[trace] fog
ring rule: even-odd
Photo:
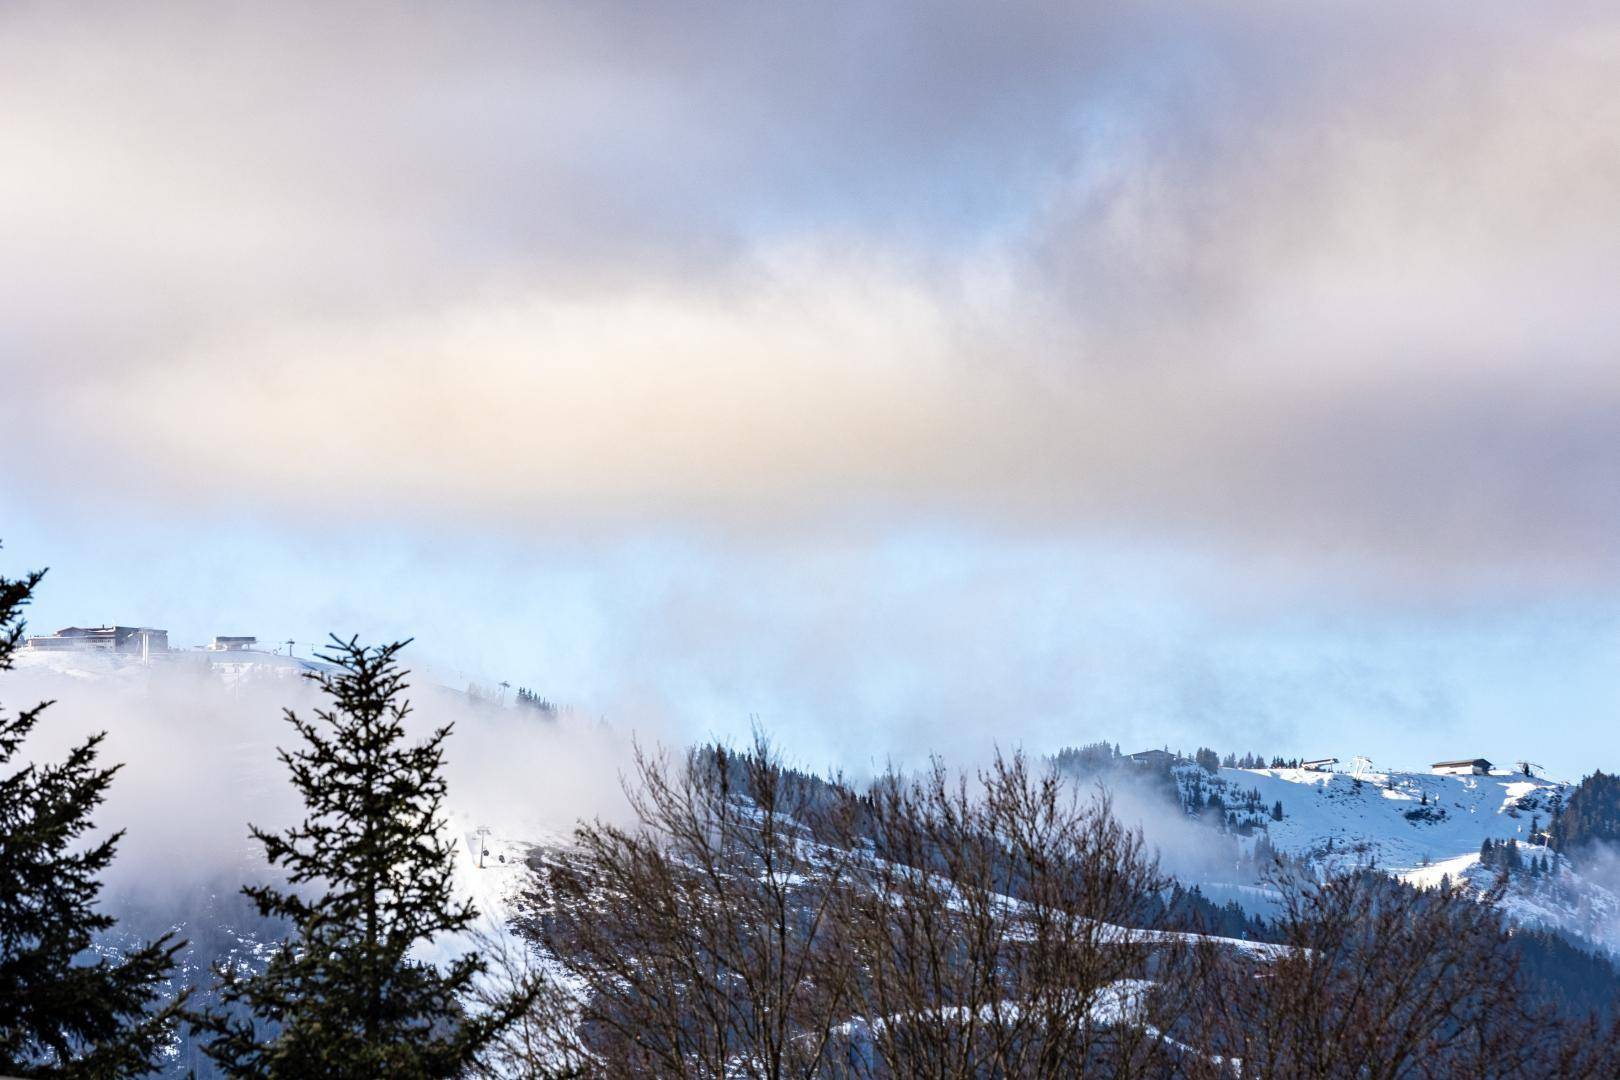
[[[1620,844],[1594,839],[1568,856],[1582,884],[1581,890],[1572,897],[1560,893],[1560,883],[1552,885],[1554,901],[1573,902],[1574,916],[1568,923],[1575,931],[1608,948],[1616,955],[1620,955],[1620,870]]]
[[[1119,769],[1104,777],[1103,782],[1114,812],[1122,824],[1141,831],[1145,842],[1155,855],[1164,871],[1187,883],[1237,881],[1236,867],[1237,845],[1232,837],[1186,816],[1178,805],[1166,798],[1164,791]]]
[[[282,708],[310,717],[322,698],[312,683],[288,673],[262,669],[244,677],[223,677],[193,653],[167,662],[113,667],[103,656],[75,659],[78,674],[26,664],[0,677],[0,699],[10,712],[39,700],[55,700],[18,756],[23,760],[54,761],[93,732],[106,731],[99,761],[122,766],[94,820],[101,831],[127,830],[105,881],[110,893],[155,906],[203,888],[227,887],[268,879],[260,845],[249,837],[249,823],[274,832],[303,820],[303,807],[276,750],[299,745]],[[621,816],[625,807],[619,777],[629,763],[630,735],[572,715],[549,721],[536,710],[476,703],[463,694],[418,682],[409,692],[414,708],[406,727],[414,739],[445,723],[455,726],[446,744],[447,806],[453,836],[485,823],[503,835],[534,840],[566,835],[580,818]]]
[[[0,698],[11,711],[38,700],[54,700],[19,758],[39,762],[57,760],[93,732],[106,731],[100,761],[121,766],[104,804],[93,816],[100,831],[126,830],[106,880],[109,895],[148,909],[178,902],[199,889],[229,889],[270,875],[247,825],[275,830],[302,820],[303,808],[276,750],[297,745],[283,708],[308,716],[324,701],[316,686],[287,669],[263,668],[221,673],[196,654],[183,654],[145,667],[93,654],[45,665],[30,657],[0,680]],[[408,733],[418,739],[439,725],[454,725],[446,747],[447,808],[455,838],[482,823],[508,839],[537,842],[565,838],[580,819],[629,820],[622,780],[633,777],[633,745],[679,754],[683,747],[656,723],[611,725],[564,710],[553,720],[530,708],[472,699],[466,693],[413,676]],[[1120,773],[1107,778],[1108,794],[1122,823],[1141,829],[1169,872],[1194,878],[1221,878],[1231,859],[1228,846],[1213,844],[1211,832],[1186,819],[1157,791]],[[993,744],[957,741],[946,764],[969,775],[999,751]],[[805,760],[790,741],[776,743],[788,764],[823,771],[839,763]],[[1089,781],[1077,787],[1081,799],[1098,793]],[[858,782],[873,770],[856,768],[848,774]]]

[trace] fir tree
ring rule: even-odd
[[[519,705],[535,709],[551,719],[555,719],[557,712],[556,705],[540,694],[520,686],[515,699]]]
[[[1578,859],[1582,849],[1596,843],[1620,844],[1620,777],[1598,771],[1584,779],[1561,808],[1554,795],[1554,816],[1549,829],[1551,847],[1563,854]]]
[[[1275,801],[1271,811],[1271,817],[1273,821],[1283,821],[1284,813],[1282,804],[1280,800]]]
[[[452,885],[454,843],[443,838],[443,748],[451,727],[440,727],[416,745],[406,744],[407,684],[396,659],[405,642],[370,648],[334,637],[335,648],[322,657],[338,669],[309,676],[332,698],[332,708],[316,710],[314,722],[285,713],[304,745],[279,753],[308,809],[304,823],[281,834],[252,827],[272,866],[283,867],[290,890],[251,885],[244,890],[265,916],[289,920],[293,930],[259,974],[220,970],[220,1000],[227,1006],[200,1019],[212,1038],[205,1050],[228,1075],[262,1077],[440,1077],[463,1073],[537,998],[541,985],[529,982],[497,1006],[472,1014],[464,1007],[486,963],[470,952],[443,969],[408,958],[413,945],[468,930],[478,915],[470,901],[457,901]]]
[[[184,945],[171,934],[126,950],[119,959],[91,956],[96,937],[114,928],[115,919],[96,910],[101,875],[113,859],[121,831],[80,849],[79,843],[92,828],[90,815],[102,801],[119,766],[99,767],[100,733],[73,748],[62,763],[29,764],[0,777],[0,1073],[15,1076],[132,1076],[154,1071],[173,1030],[184,997],[164,1001],[175,954]],[[25,629],[21,612],[44,574],[36,571],[16,580],[0,578],[0,670],[9,670]],[[0,714],[0,767],[8,767],[50,703],[45,702],[10,717]]]

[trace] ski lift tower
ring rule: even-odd
[[[1520,772],[1527,777],[1533,778],[1537,775],[1536,770],[1540,770],[1544,771],[1544,767],[1540,764],[1524,760],[1515,763],[1519,768]]]
[[[475,830],[475,838],[477,845],[478,869],[484,869],[484,858],[487,854],[486,839],[491,832],[488,826],[480,825]]]

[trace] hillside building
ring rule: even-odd
[[[1443,775],[1489,775],[1493,767],[1491,762],[1482,758],[1436,762],[1432,764],[1431,769],[1433,773]]]
[[[1339,759],[1331,757],[1327,758],[1310,760],[1301,763],[1300,767],[1305,770],[1323,772],[1330,771],[1332,766],[1337,764]]]
[[[100,626],[96,627],[65,627],[50,635],[29,637],[26,641],[26,648],[43,651],[101,651],[147,655],[153,652],[166,652],[169,648],[167,631],[161,629],[125,626]]]

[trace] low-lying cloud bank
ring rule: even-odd
[[[0,677],[0,699],[10,711],[39,700],[54,700],[19,757],[41,763],[55,761],[92,732],[106,731],[100,761],[122,766],[94,820],[101,829],[126,831],[107,879],[108,891],[158,908],[199,888],[231,888],[268,879],[261,846],[250,838],[248,824],[275,831],[302,821],[304,811],[276,749],[298,745],[283,708],[308,716],[324,701],[307,680],[264,669],[227,677],[189,656],[170,663],[112,668],[87,657],[78,673],[27,663]],[[455,725],[446,747],[447,809],[455,833],[483,823],[520,839],[567,835],[579,819],[625,813],[620,774],[630,761],[630,737],[569,715],[550,722],[531,709],[504,709],[420,682],[410,692],[414,710],[407,727],[416,738],[443,724]]]
[[[1302,7],[1264,2],[1222,6],[714,9],[663,13],[620,5],[75,8],[17,5],[0,15],[0,130],[11,159],[0,181],[0,420],[30,450],[20,486],[95,502],[131,487],[176,506],[250,505],[280,513],[455,518],[518,531],[679,521],[744,533],[817,524],[948,518],[1033,530],[1122,529],[1302,559],[1347,552],[1421,575],[1445,567],[1612,581],[1620,504],[1620,319],[1605,290],[1620,274],[1620,19],[1609,5],[1574,4],[1554,18],[1507,3],[1434,14],[1396,3]]]
[[[287,669],[259,666],[236,671],[212,667],[194,653],[146,667],[92,655],[65,662],[25,656],[17,669],[0,676],[0,700],[10,712],[42,699],[54,701],[18,758],[42,764],[58,760],[92,732],[106,732],[100,762],[120,766],[105,803],[93,816],[99,829],[126,832],[107,880],[109,895],[158,911],[200,889],[229,890],[271,875],[247,826],[278,830],[302,820],[304,811],[277,751],[298,745],[282,711],[290,708],[307,717],[326,703],[316,686]],[[580,819],[631,820],[623,781],[634,781],[634,744],[677,763],[685,748],[661,734],[655,722],[616,729],[565,711],[552,720],[532,708],[497,705],[421,679],[411,688],[408,730],[415,739],[446,723],[455,726],[446,746],[447,814],[458,837],[481,823],[509,841],[540,842],[565,838]],[[1200,828],[1184,819],[1162,794],[1121,774],[1108,777],[1107,789],[1117,815],[1132,828],[1141,828],[1172,872],[1208,875],[1223,857]],[[956,740],[944,761],[968,777],[1006,747]],[[839,766],[802,759],[790,739],[777,745],[788,764],[823,771]],[[883,766],[874,762],[850,772],[857,785]],[[1104,789],[1088,782],[1076,789],[1080,799],[1091,799]],[[892,763],[903,770],[922,765],[921,756]]]

